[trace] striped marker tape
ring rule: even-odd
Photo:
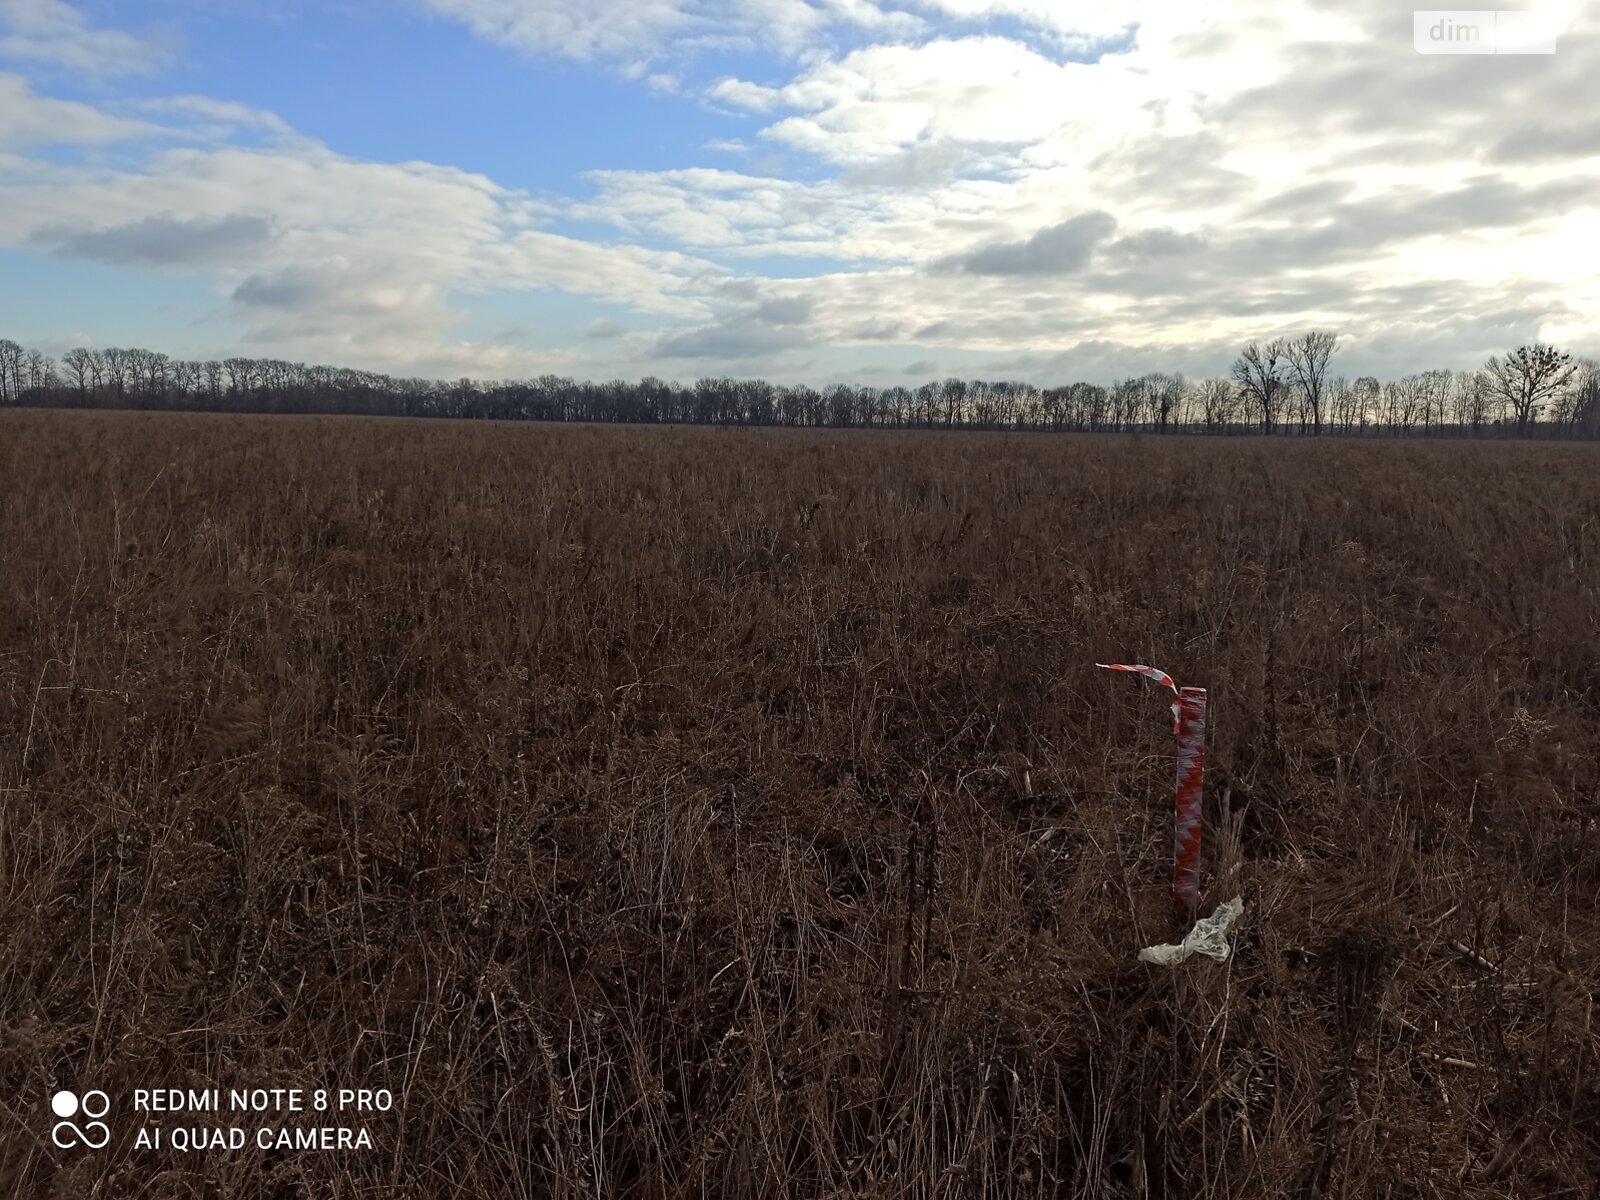
[[[1175,805],[1173,894],[1176,901],[1186,907],[1194,907],[1198,900],[1207,705],[1206,689],[1189,687],[1179,688],[1167,673],[1146,665],[1096,664],[1099,668],[1142,675],[1172,690],[1176,698],[1172,706],[1177,744],[1176,801]]]

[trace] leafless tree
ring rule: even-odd
[[[242,398],[245,392],[252,387],[257,376],[258,365],[256,361],[240,357],[232,357],[225,360],[222,365],[226,369],[228,377],[228,391],[237,398]]]
[[[1430,405],[1432,383],[1425,374],[1412,374],[1383,386],[1381,411],[1384,424],[1392,434],[1402,434],[1423,423]]]
[[[1236,419],[1238,394],[1233,384],[1224,379],[1208,379],[1198,383],[1197,392],[1201,420],[1206,429],[1214,431],[1225,427]]]
[[[1330,380],[1328,386],[1329,424],[1339,430],[1348,432],[1354,423],[1356,390],[1348,379],[1341,375]]]
[[[1568,354],[1542,342],[1520,347],[1502,359],[1494,355],[1485,364],[1484,370],[1489,391],[1510,410],[1518,433],[1526,436],[1532,423],[1537,420],[1544,405],[1556,399],[1570,384],[1578,369]]]
[[[1369,423],[1375,419],[1380,401],[1381,387],[1379,380],[1372,376],[1358,377],[1353,386],[1355,411],[1358,428],[1364,431]]]
[[[1325,331],[1310,331],[1288,343],[1285,349],[1289,376],[1299,388],[1304,411],[1309,414],[1314,431],[1319,434],[1322,429],[1323,399],[1328,369],[1337,344],[1337,334]]]
[[[205,388],[209,400],[214,403],[221,399],[222,391],[223,366],[220,361],[210,360],[203,364]]]
[[[966,402],[968,386],[967,381],[955,378],[948,378],[940,386],[940,399],[945,425],[953,426],[965,422]]]
[[[1447,417],[1451,423],[1476,435],[1487,420],[1487,392],[1481,372],[1463,370],[1454,373],[1449,380],[1447,403]]]
[[[199,361],[179,359],[171,363],[171,381],[179,396],[187,403],[188,398],[200,392],[202,365]]]
[[[88,392],[93,373],[93,357],[90,351],[82,347],[69,350],[63,357],[62,361],[79,393],[80,403],[87,403]]]
[[[25,356],[26,373],[25,378],[27,389],[37,391],[45,388],[54,373],[54,362],[36,348],[27,352]]]
[[[1421,403],[1418,420],[1424,429],[1444,424],[1447,416],[1453,378],[1451,371],[1433,368],[1418,375]]]
[[[1149,377],[1153,397],[1157,428],[1164,431],[1172,424],[1181,423],[1181,416],[1190,388],[1182,373],[1170,374],[1157,374]]]
[[[102,359],[106,376],[114,390],[117,404],[120,405],[124,400],[131,366],[129,352],[120,348],[112,347],[102,352]]]
[[[1275,339],[1263,347],[1254,342],[1247,345],[1241,356],[1233,365],[1231,374],[1243,394],[1246,404],[1259,415],[1263,432],[1271,433],[1276,423],[1285,386],[1286,350],[1282,339]]]
[[[1326,377],[1333,334],[1247,346],[1227,377],[1190,383],[1179,374],[1149,373],[1107,386],[1078,382],[1042,390],[1025,382],[952,378],[912,388],[836,384],[822,391],[801,385],[776,386],[760,379],[706,378],[691,386],[659,380],[591,382],[550,375],[535,379],[435,381],[273,359],[185,360],[142,349],[70,350],[59,365],[43,352],[0,339],[0,402],[215,409],[292,413],[332,412],[499,419],[859,426],[869,428],[912,425],[1010,429],[1222,429],[1249,420],[1269,434],[1292,420],[1291,397],[1297,397],[1304,428],[1354,430],[1375,422],[1392,435],[1447,426],[1480,431],[1501,411],[1519,418],[1495,423],[1497,430],[1526,432],[1535,420],[1566,435],[1600,438],[1600,363],[1577,363],[1550,347],[1530,346],[1477,372],[1423,371],[1382,386],[1376,378]]]
[[[22,389],[21,382],[21,367],[23,356],[23,346],[8,339],[0,339],[0,403],[10,403],[19,400]]]
[[[1579,362],[1569,390],[1573,398],[1572,409],[1572,423],[1574,431],[1589,437],[1600,436],[1600,363],[1592,359],[1586,359]]]

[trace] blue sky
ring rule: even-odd
[[[275,112],[293,127],[310,132],[338,153],[375,161],[425,160],[487,174],[506,186],[559,195],[580,191],[584,172],[599,167],[670,169],[695,158],[707,139],[751,133],[755,123],[744,114],[711,112],[690,97],[655,95],[642,81],[625,79],[616,71],[547,55],[529,58],[475,36],[459,23],[405,5],[309,5],[294,3],[264,11],[256,6],[226,5],[189,24],[166,16],[149,27],[175,29],[187,47],[169,69],[122,86],[150,98],[174,92],[217,96]],[[93,82],[62,80],[80,98],[93,98]]]
[[[442,376],[716,374],[915,383],[933,373],[1006,374],[1045,383],[1164,369],[1217,374],[1245,340],[1322,326],[1340,331],[1342,368],[1387,373],[1474,365],[1512,341],[1544,336],[1581,353],[1600,353],[1600,266],[1580,252],[1600,235],[1600,136],[1585,118],[1600,54],[1591,0],[1552,5],[1560,46],[1553,56],[1421,57],[1411,45],[1411,10],[1375,0],[1109,0],[442,0],[144,0],[0,0],[0,334],[58,354],[73,345],[142,344],[192,358],[255,354]]]

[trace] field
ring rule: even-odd
[[[1600,458],[1587,446],[506,426],[485,423],[10,411],[0,423],[0,1194],[33,1197],[1440,1197],[1589,1195],[1600,1170],[1600,830]],[[235,1085],[390,1088],[394,1111],[364,1116],[370,1151],[134,1149],[133,1088]],[[1168,696],[1094,661],[1152,662],[1213,697],[1203,905],[1244,897],[1233,959],[1159,970],[1135,954],[1182,931],[1169,897],[1173,751]],[[113,1146],[98,1153],[52,1145],[48,1096],[91,1085],[112,1096]]]

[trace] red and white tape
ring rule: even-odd
[[[1179,904],[1192,908],[1198,901],[1207,705],[1206,689],[1189,687],[1179,688],[1167,673],[1146,665],[1094,664],[1105,669],[1142,675],[1172,690],[1176,698],[1172,706],[1178,747],[1175,809],[1173,895]]]

